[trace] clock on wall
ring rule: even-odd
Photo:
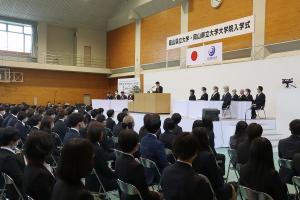
[[[211,0],[211,5],[213,8],[217,8],[222,4],[223,0]]]

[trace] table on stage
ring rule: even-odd
[[[114,109],[115,111],[120,112],[125,108],[128,108],[128,102],[131,100],[115,100],[97,99],[92,99],[92,107],[95,109],[99,108],[103,108],[106,111],[110,109]]]
[[[184,117],[191,118],[195,119],[202,118],[202,110],[206,108],[215,109],[221,110],[220,117],[222,117],[222,107],[223,101],[198,101],[178,100],[174,100],[172,106],[172,112],[175,113],[179,113]],[[251,117],[251,112],[249,109],[251,106],[251,102],[248,102],[232,101],[230,106],[231,118],[236,119],[245,119],[245,115],[246,115],[246,119],[250,119]]]

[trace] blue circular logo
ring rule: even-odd
[[[208,52],[209,56],[214,56],[214,55],[216,51],[215,46],[211,46]]]

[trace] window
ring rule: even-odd
[[[0,50],[5,51],[19,52],[26,53],[31,53],[32,51],[32,32],[33,34],[32,26],[27,24],[21,24],[12,22],[0,21]]]

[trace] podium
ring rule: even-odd
[[[128,108],[130,112],[145,113],[149,113],[166,114],[170,114],[170,110],[171,94],[165,93],[138,93],[134,95],[134,101],[130,102],[128,102]]]

